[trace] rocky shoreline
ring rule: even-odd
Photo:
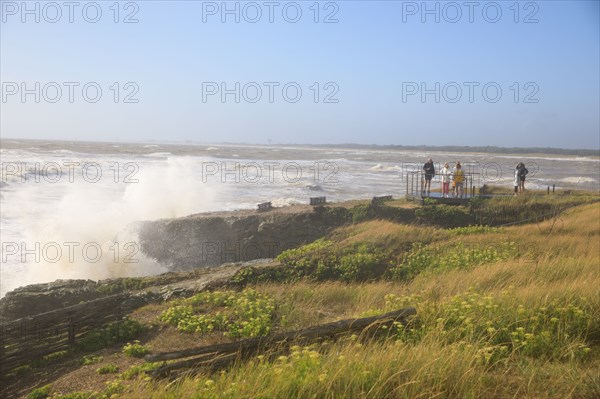
[[[79,304],[119,294],[125,294],[123,305],[131,310],[149,303],[157,303],[174,298],[190,296],[211,286],[223,285],[241,269],[247,267],[263,267],[275,264],[272,259],[263,259],[246,262],[230,263],[215,267],[210,267],[187,272],[170,272],[148,277],[110,279],[97,281],[89,280],[57,280],[48,283],[34,284],[20,287],[6,294],[0,301],[0,323],[6,323]]]
[[[264,258],[273,258],[285,250],[311,242],[325,235],[334,228],[349,222],[351,218],[349,211],[343,206],[312,207],[307,205],[296,205],[274,209],[266,212],[250,210],[198,214],[180,218],[143,222],[140,227],[139,234],[140,248],[143,253],[173,271],[184,271],[231,262],[240,262]]]
[[[349,222],[352,218],[346,207],[337,204],[333,206],[312,207],[307,205],[299,205],[277,208],[267,212],[248,210],[197,214],[179,218],[140,222],[139,236],[141,249],[145,255],[158,261],[172,271],[156,276],[109,279],[100,281],[86,280],[57,280],[53,282],[23,286],[7,293],[0,301],[0,324],[124,292],[131,292],[131,298],[148,303],[190,294],[218,281],[230,278],[243,267],[269,265],[273,264],[273,259],[284,250],[305,244],[324,236],[333,229]]]

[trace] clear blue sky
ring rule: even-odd
[[[474,2],[472,20],[465,2],[427,2],[428,9],[439,8],[439,23],[435,14],[422,14],[423,2],[377,1],[319,2],[319,23],[315,23],[314,1],[297,2],[303,14],[297,23],[286,22],[295,18],[296,5],[281,1],[274,9],[272,24],[269,20],[269,8],[264,1],[256,1],[263,17],[252,24],[257,8],[238,1],[240,23],[234,22],[235,15],[221,15],[222,2],[178,1],[154,1],[120,2],[119,22],[115,24],[114,1],[98,2],[103,15],[96,24],[83,19],[83,1],[73,11],[73,22],[69,23],[69,9],[58,1],[62,17],[55,23],[57,9],[39,1],[39,24],[35,14],[24,14],[21,2],[2,1],[0,68],[2,85],[1,137],[87,140],[233,142],[272,143],[327,143],[540,146],[571,148],[600,148],[600,60],[599,3],[595,1],[550,1],[528,2]],[[206,90],[224,82],[231,90],[240,82],[240,103],[230,93],[222,103],[220,93],[208,95]],[[98,103],[88,103],[82,95],[82,85],[94,81],[103,91]],[[293,81],[303,90],[298,102],[287,102],[282,93],[282,86]],[[35,82],[40,82],[40,102],[36,104],[34,93],[21,98],[22,85],[36,92]],[[254,104],[255,88],[250,84],[244,97],[243,86],[253,81],[262,87],[262,97]],[[123,103],[123,96],[137,89],[137,103]],[[65,82],[76,82],[72,104]],[[266,82],[276,82],[272,104]],[[62,96],[55,104],[56,91],[51,81],[62,87]],[[122,20],[131,12],[139,22],[126,24]],[[86,17],[93,21],[96,9],[88,6]],[[118,82],[120,98],[114,102],[114,82]],[[433,93],[420,97],[422,83]],[[440,102],[435,102],[435,82],[439,84]],[[497,86],[503,91],[497,102],[493,102]],[[469,82],[473,82],[473,102],[469,101]],[[335,104],[323,100],[335,91]],[[318,103],[314,101],[316,81],[319,87]],[[327,14],[339,22],[324,23]],[[490,82],[487,98],[481,88]],[[457,100],[456,85],[461,87],[462,97]],[[288,100],[292,100],[296,89],[290,88]],[[36,2],[28,2],[28,7],[35,10]],[[237,2],[226,3],[233,10]]]

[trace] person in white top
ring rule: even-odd
[[[442,179],[442,196],[446,198],[450,197],[449,196],[449,190],[450,184],[452,180],[452,171],[449,167],[449,163],[445,163],[443,168],[442,169],[439,173],[441,175]]]

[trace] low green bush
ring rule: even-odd
[[[254,290],[248,289],[241,292],[227,291],[204,292],[187,299],[179,301],[161,314],[160,321],[175,326],[178,330],[189,333],[209,333],[218,331],[232,337],[255,337],[267,335],[272,330],[275,311],[275,303],[273,299]]]
[[[394,329],[397,338],[407,342],[420,341],[426,334],[433,334],[449,344],[470,345],[477,347],[482,361],[493,362],[508,357],[512,352],[535,358],[570,361],[588,357],[591,351],[589,337],[590,327],[593,319],[588,311],[579,303],[554,300],[544,306],[532,307],[515,302],[507,290],[499,296],[485,296],[473,290],[469,290],[442,303],[422,299],[419,295],[405,296],[387,295],[385,308],[382,312],[409,306],[416,306],[420,309],[418,316],[407,329],[398,323]]]
[[[80,340],[76,343],[76,350],[87,352],[92,352],[120,342],[125,342],[139,336],[145,329],[145,327],[135,320],[127,319],[122,321],[111,323],[101,328],[94,330],[87,334]]]
[[[51,385],[47,385],[35,389],[30,392],[27,396],[27,399],[45,399],[49,397],[51,393],[52,389]]]
[[[103,357],[101,356],[88,355],[84,355],[81,360],[81,364],[84,365],[90,365],[95,364],[101,361],[102,361]]]
[[[97,369],[96,370],[97,374],[108,374],[117,373],[119,369],[116,365],[111,364],[107,364],[109,365],[102,366]]]
[[[139,340],[136,340],[132,342],[134,343],[128,343],[123,347],[122,352],[126,355],[128,356],[141,358],[142,357],[150,351],[148,347],[144,345],[141,344]]]
[[[112,398],[121,393],[124,392],[125,388],[123,382],[119,380],[114,380],[116,381],[110,381],[106,382],[106,387],[102,396],[102,398]]]
[[[120,377],[126,380],[130,380],[140,375],[152,372],[153,371],[160,367],[161,363],[155,362],[150,363],[145,363],[141,365],[137,366],[133,366],[127,370],[120,374]]]
[[[286,251],[279,255],[277,259],[282,263],[289,280],[309,279],[317,281],[334,280],[351,281],[364,281],[382,276],[392,262],[390,253],[382,248],[368,243],[361,243],[342,248],[338,247],[333,241],[325,240],[319,240],[299,248]]]

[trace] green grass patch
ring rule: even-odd
[[[101,361],[102,361],[103,357],[102,356],[88,355],[84,355],[80,361],[82,365],[90,365],[98,363]]]
[[[107,364],[109,365],[102,366],[96,369],[96,373],[99,374],[111,374],[116,373],[120,370],[119,369],[116,365],[111,364]]]
[[[93,352],[117,343],[125,342],[138,336],[146,329],[143,325],[136,321],[131,319],[127,319],[122,321],[111,323],[101,328],[95,330],[87,334],[76,343],[76,351]]]
[[[33,390],[27,395],[27,399],[44,399],[49,397],[52,391],[52,389],[51,385],[45,385],[47,386],[40,387]]]
[[[459,236],[477,234],[497,233],[502,231],[501,228],[482,225],[471,225],[473,226],[458,227],[447,230],[450,236]]]
[[[152,372],[160,367],[161,363],[159,362],[152,362],[150,363],[145,363],[141,365],[137,366],[133,366],[127,370],[123,372],[120,376],[125,380],[131,380],[139,376]]]
[[[518,255],[517,245],[513,242],[503,242],[496,244],[474,243],[467,243],[460,242],[448,244],[435,244],[425,245],[421,243],[414,244],[412,249],[403,260],[402,263],[390,270],[390,274],[394,279],[405,280],[411,279],[425,270],[443,271],[464,268],[468,268],[479,265],[497,262],[510,259],[515,259]]]

